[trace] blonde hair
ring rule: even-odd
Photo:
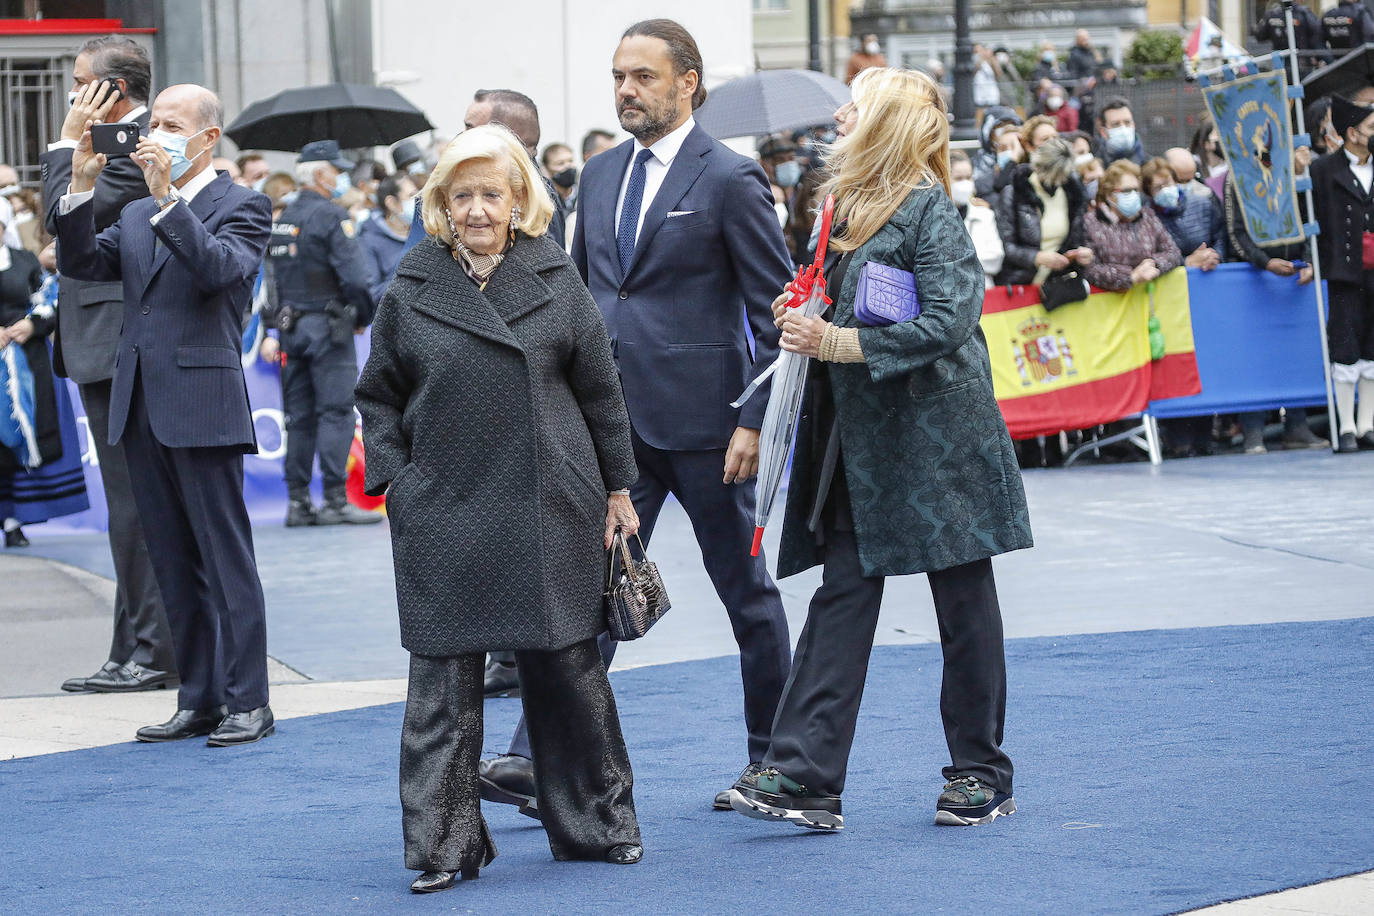
[[[471,161],[506,161],[508,178],[516,203],[521,209],[520,220],[513,221],[515,227],[528,236],[535,237],[545,234],[554,214],[553,204],[525,148],[510,130],[498,124],[486,124],[463,131],[445,149],[421,191],[422,221],[427,233],[446,246],[453,246],[453,235],[447,209],[447,193],[454,174],[461,165]]]
[[[820,197],[833,193],[836,199],[835,224],[848,220],[844,236],[833,239],[830,246],[840,251],[853,251],[874,235],[900,208],[914,189],[938,186],[949,194],[949,122],[942,96],[936,83],[923,72],[893,68],[868,68],[855,77],[850,90],[859,115],[854,131],[834,142],[827,160],[832,176],[818,192]]]
[[[1019,132],[1025,150],[1031,151],[1033,144],[1033,136],[1037,128],[1044,126],[1049,126],[1055,129],[1057,135],[1057,121],[1045,115],[1036,115],[1025,122],[1021,127]]]
[[[1129,159],[1120,159],[1110,165],[1099,180],[1096,198],[1096,202],[1100,204],[1109,203],[1114,192],[1119,189],[1122,177],[1129,174],[1139,179],[1141,175],[1141,168]]]

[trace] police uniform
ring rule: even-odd
[[[381,516],[349,506],[345,489],[347,461],[355,434],[354,391],[358,372],[353,332],[370,324],[373,310],[370,260],[356,239],[357,230],[347,211],[311,188],[303,188],[274,223],[267,252],[279,302],[277,320],[282,357],[281,378],[286,434],[285,476],[291,501],[287,525],[378,522]],[[299,162],[324,161],[346,172],[347,160],[342,160],[333,140],[305,146]],[[312,509],[308,489],[317,452],[323,479],[325,503],[318,515]]]
[[[1323,277],[1327,282],[1329,305],[1327,330],[1342,452],[1374,448],[1374,158],[1368,156],[1362,165],[1355,154],[1342,147],[1315,160],[1310,168],[1320,232],[1318,243]],[[1361,107],[1338,96],[1332,96],[1332,119],[1334,128],[1349,143],[1348,131],[1374,117],[1374,108]],[[1357,388],[1359,406],[1358,417],[1355,408]]]
[[[1300,3],[1295,3],[1293,9],[1294,36],[1297,50],[1309,52],[1326,52],[1321,22],[1311,10]],[[1275,51],[1288,50],[1287,26],[1282,4],[1276,2],[1267,9],[1255,29],[1256,38],[1270,42]],[[1299,64],[1303,71],[1311,69],[1324,55],[1311,54],[1300,57]]]
[[[1329,47],[1339,55],[1363,46],[1367,42],[1374,41],[1374,16],[1361,0],[1343,0],[1338,5],[1327,10],[1323,15],[1321,21],[1323,36]]]

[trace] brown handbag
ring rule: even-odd
[[[656,564],[648,560],[641,541],[636,537],[643,560],[634,560],[622,531],[618,526],[606,558],[607,574],[603,601],[608,631],[615,641],[628,641],[640,638],[670,609],[671,605]]]

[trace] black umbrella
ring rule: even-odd
[[[707,133],[718,139],[769,134],[831,123],[834,112],[850,100],[849,88],[833,77],[811,70],[789,69],[762,71],[730,81],[710,91],[707,100],[695,114],[696,121]]]
[[[351,84],[333,83],[286,90],[248,106],[226,130],[225,134],[241,148],[294,151],[314,140],[334,139],[343,148],[349,149],[388,144],[434,128],[423,113],[392,88]]]
[[[1311,73],[1303,79],[1305,97],[1309,102],[1328,95],[1340,95],[1351,98],[1360,90],[1374,85],[1374,43],[1367,43],[1337,60]]]

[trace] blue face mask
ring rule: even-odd
[[[341,172],[335,177],[334,187],[331,192],[331,197],[335,199],[340,197],[352,188],[350,176],[347,173]]]
[[[205,128],[191,135],[182,135],[170,133],[159,128],[151,131],[148,136],[161,147],[171,157],[170,178],[174,182],[182,177],[190,167],[193,160],[208,152],[211,147],[207,147],[192,157],[186,157],[186,149],[189,141],[210,128]]]
[[[1159,189],[1153,196],[1154,203],[1163,210],[1171,212],[1179,208],[1182,199],[1181,188],[1175,184]]]
[[[801,165],[794,160],[779,163],[775,168],[775,177],[780,187],[787,188],[796,186],[800,181],[802,173]]]
[[[414,196],[410,196],[401,202],[401,211],[405,222],[409,223],[413,222],[418,199]]]
[[[1014,161],[1014,154],[1010,151],[1003,150],[997,154],[997,164],[998,168],[1004,168]]]
[[[1142,200],[1139,191],[1133,190],[1129,191],[1117,191],[1114,196],[1116,208],[1125,219],[1132,220],[1138,216],[1142,208]]]
[[[1124,125],[1108,129],[1107,134],[1107,146],[1111,151],[1119,153],[1129,152],[1134,148],[1136,137],[1134,127]]]

